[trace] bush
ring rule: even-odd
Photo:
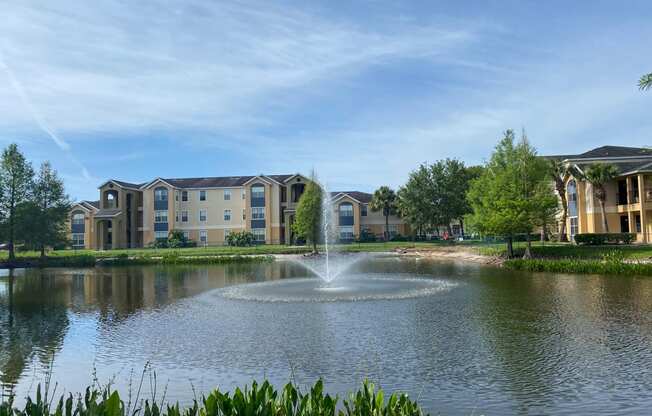
[[[374,242],[378,239],[377,238],[375,234],[365,229],[362,229],[360,235],[359,239],[358,237],[358,242]]]
[[[254,245],[255,241],[254,235],[250,232],[246,231],[242,231],[238,232],[233,232],[229,234],[226,238],[227,244],[230,246],[245,247]]]
[[[95,415],[114,416],[134,415],[185,416],[203,415],[214,416],[267,416],[271,415],[288,416],[318,415],[329,416],[372,416],[381,415],[404,416],[421,416],[425,414],[421,408],[405,394],[393,393],[386,398],[382,389],[378,389],[371,383],[365,381],[361,389],[344,399],[339,411],[337,403],[340,399],[324,392],[323,383],[320,379],[304,393],[290,382],[278,391],[266,380],[261,385],[254,381],[250,387],[238,388],[231,394],[217,389],[197,400],[188,408],[180,408],[179,404],[159,403],[154,399],[139,402],[133,407],[144,406],[138,409],[132,408],[132,401],[123,401],[117,391],[112,391],[108,388],[101,390],[88,387],[84,395],[74,395],[62,396],[57,403],[48,397],[47,392],[41,395],[41,387],[37,387],[36,398],[27,398],[23,410],[13,407],[12,397],[0,404],[0,415],[27,416],[91,416]]]
[[[636,238],[636,233],[584,233],[575,235],[575,242],[578,244],[593,245],[616,244],[631,244]]]

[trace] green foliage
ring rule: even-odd
[[[375,234],[363,228],[364,229],[361,229],[360,235],[358,239],[358,242],[375,242],[377,239]]]
[[[250,232],[246,231],[241,231],[239,232],[233,232],[229,234],[226,238],[227,243],[229,246],[240,247],[246,247],[254,245],[255,239],[254,235]]]
[[[618,174],[618,170],[614,165],[607,163],[594,163],[587,168],[586,173],[582,178],[592,184],[594,196],[598,199],[600,205],[603,223],[603,230],[607,233],[609,233],[608,223],[605,210],[606,192],[604,185],[615,178]]]
[[[313,175],[312,180],[307,184],[303,193],[301,196],[296,209],[295,220],[292,226],[294,231],[298,237],[302,237],[312,244],[313,251],[317,253],[317,245],[320,239],[322,232],[322,225],[323,191]]]
[[[625,262],[617,258],[612,258],[608,257],[602,260],[568,259],[513,259],[505,261],[504,266],[510,269],[516,270],[536,272],[570,273],[591,274],[634,275],[652,275],[652,264],[648,263],[630,262]]]
[[[85,394],[76,398],[72,394],[61,396],[55,407],[46,395],[41,395],[40,385],[37,389],[36,399],[28,398],[23,409],[15,408],[11,399],[0,403],[0,416],[136,416],[142,412],[143,416],[345,416],[421,416],[425,414],[415,401],[411,400],[407,395],[394,393],[385,398],[384,391],[365,381],[359,391],[350,394],[348,399],[344,399],[340,411],[337,405],[339,399],[324,392],[323,382],[319,380],[305,393],[290,382],[278,391],[267,380],[260,384],[255,381],[244,389],[236,388],[233,394],[216,389],[199,400],[195,400],[192,406],[182,409],[178,404],[169,404],[146,400],[142,403],[136,403],[136,409],[132,411],[131,406],[126,406],[117,391],[112,391],[108,388],[100,391],[95,389],[87,388]]]
[[[197,243],[185,237],[183,232],[179,230],[172,230],[168,236],[167,243],[169,248],[175,248],[196,247]]]
[[[374,193],[371,201],[369,207],[371,210],[376,212],[381,211],[385,219],[385,228],[384,237],[385,241],[389,241],[389,216],[397,213],[397,195],[392,189],[387,186],[380,186]]]
[[[639,89],[644,90],[648,90],[652,88],[652,73],[651,73],[643,75],[640,79],[638,83]]]
[[[593,245],[616,244],[631,244],[636,238],[636,233],[584,233],[575,235],[575,242],[578,244]]]

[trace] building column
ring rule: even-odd
[[[642,239],[643,244],[648,242],[646,206],[645,186],[644,181],[645,174],[638,174],[638,185],[640,209]]]

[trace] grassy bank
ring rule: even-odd
[[[618,245],[586,246],[570,244],[569,243],[535,242],[532,246],[532,254],[534,258],[541,259],[602,259],[604,256],[616,251],[622,255],[625,260],[643,260],[652,259],[652,245]],[[504,244],[491,244],[489,245],[478,245],[477,250],[481,255],[506,257],[506,248]],[[518,242],[514,246],[515,257],[521,257],[525,250],[525,243]]]
[[[327,416],[370,416],[383,415],[406,416],[420,416],[425,414],[420,407],[406,395],[394,393],[385,398],[384,392],[366,381],[361,389],[351,394],[338,405],[340,398],[324,393],[323,384],[320,380],[304,393],[290,382],[279,391],[266,381],[259,385],[255,382],[242,389],[238,388],[232,393],[215,390],[198,400],[189,408],[182,408],[177,404],[166,403],[164,398],[159,402],[154,398],[145,401],[136,395],[133,401],[131,394],[125,395],[127,402],[123,400],[117,391],[87,389],[84,395],[62,397],[56,402],[49,398],[47,393],[42,395],[39,387],[35,398],[27,398],[25,406],[21,409],[15,408],[11,400],[0,403],[0,416],[135,416],[139,414],[150,416]]]
[[[580,259],[511,259],[504,262],[504,267],[514,270],[537,272],[568,273],[589,274],[628,275],[639,275],[652,276],[652,264],[646,263],[602,260]]]

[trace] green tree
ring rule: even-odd
[[[506,238],[508,255],[513,256],[513,239],[516,234],[525,233],[527,241],[524,257],[531,257],[531,248],[530,235],[544,209],[551,209],[556,206],[557,202],[550,188],[545,159],[537,157],[535,149],[531,146],[524,133],[519,143],[515,143],[515,136],[513,130],[507,130],[503,138],[496,147],[481,176],[472,182],[467,196],[473,209],[472,222],[477,229],[485,234],[500,236]]]
[[[397,196],[394,190],[393,190],[387,186],[380,186],[374,193],[369,206],[372,211],[382,211],[382,213],[385,218],[385,230],[384,235],[385,241],[389,241],[389,216],[397,213]]]
[[[555,189],[561,201],[561,210],[562,216],[559,231],[559,241],[567,241],[566,225],[568,213],[568,205],[566,191],[566,183],[573,175],[577,176],[579,172],[570,165],[563,163],[563,161],[559,159],[548,159],[548,171],[549,175],[553,180]]]
[[[606,216],[605,206],[606,196],[606,190],[604,186],[606,183],[612,180],[617,176],[618,172],[617,168],[614,165],[606,163],[596,163],[589,166],[585,174],[582,178],[591,184],[593,188],[593,193],[600,205],[604,232],[609,233],[608,222]]]
[[[9,246],[9,261],[15,260],[15,250],[16,234],[26,224],[19,222],[18,213],[18,207],[29,201],[34,174],[31,164],[27,162],[24,156],[19,150],[17,144],[11,144],[3,151],[0,162],[0,206],[5,224],[6,236]]]
[[[638,85],[640,89],[644,91],[652,88],[652,73],[648,73],[650,74],[643,75],[639,80]]]
[[[312,180],[307,184],[303,193],[300,198],[296,209],[295,220],[292,226],[296,234],[301,237],[305,238],[308,242],[312,244],[314,253],[318,253],[317,245],[322,233],[322,212],[324,196],[322,189],[313,176]]]
[[[46,247],[53,247],[67,243],[67,234],[66,225],[71,203],[65,192],[63,180],[58,175],[48,162],[44,162],[41,167],[33,182],[30,200],[19,206],[18,210],[20,221],[23,226],[23,237],[26,244],[40,250],[42,259],[44,258]]]

